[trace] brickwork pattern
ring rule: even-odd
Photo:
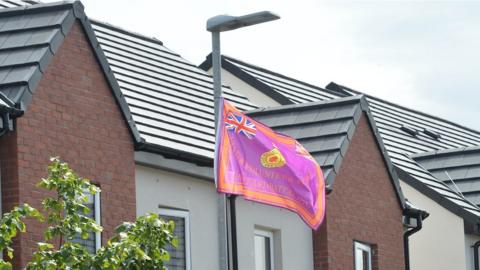
[[[102,236],[103,243],[111,236],[114,228],[123,221],[134,220],[136,215],[135,202],[135,170],[133,141],[130,132],[88,41],[80,23],[76,22],[70,31],[43,77],[30,105],[24,116],[18,119],[16,132],[0,139],[1,150],[0,155],[2,170],[2,187],[3,209],[7,210],[19,202],[26,202],[38,207],[45,193],[34,185],[45,175],[50,156],[59,156],[82,176],[90,179],[102,188],[101,199],[102,224],[105,230]],[[22,248],[16,252],[15,268],[23,267],[36,247],[35,243],[43,239],[42,228],[32,221],[28,227],[28,233],[21,236],[17,244]]]
[[[396,270],[404,269],[402,211],[382,157],[366,117],[363,115],[356,130],[341,167],[340,172],[335,181],[332,194],[327,196],[327,212],[326,219],[319,230],[314,233],[314,270],[343,270],[354,269],[354,259],[353,244],[354,240],[372,244],[374,252],[373,261],[373,270],[383,269]]]

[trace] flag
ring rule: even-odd
[[[294,138],[275,132],[267,126],[248,117],[222,98],[219,118],[217,124],[217,136],[215,152],[215,178],[218,192],[240,195],[249,200],[285,208],[296,212],[312,229],[317,229],[323,220],[325,212],[325,184],[322,172],[319,166],[309,153]]]

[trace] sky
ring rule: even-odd
[[[242,15],[258,11],[269,10],[281,16],[280,20],[226,32],[221,34],[222,53],[308,83],[323,87],[332,81],[369,94],[479,130],[480,66],[480,1],[461,2],[457,1],[339,1],[229,0],[177,0],[173,1],[141,0],[83,0],[87,15],[92,18],[161,40],[166,46],[194,64],[199,65],[211,50],[211,35],[205,28],[207,19],[219,14]]]

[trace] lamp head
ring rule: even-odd
[[[221,32],[233,30],[239,28],[257,24],[270,21],[276,20],[281,17],[269,11],[264,11],[241,16],[218,15],[207,20],[207,31],[214,32]]]

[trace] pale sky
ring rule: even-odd
[[[479,104],[480,92],[480,1],[471,2],[369,1],[311,1],[251,0],[233,1],[209,0],[197,1],[178,0],[172,1],[136,0],[83,0],[88,16],[133,31],[159,39],[168,47],[196,65],[200,64],[211,50],[210,34],[205,29],[206,19],[219,14],[240,15],[266,10],[279,14],[282,18],[276,21],[222,33],[222,53],[242,60],[321,87],[333,81],[363,92],[473,128],[480,130],[480,108]]]

